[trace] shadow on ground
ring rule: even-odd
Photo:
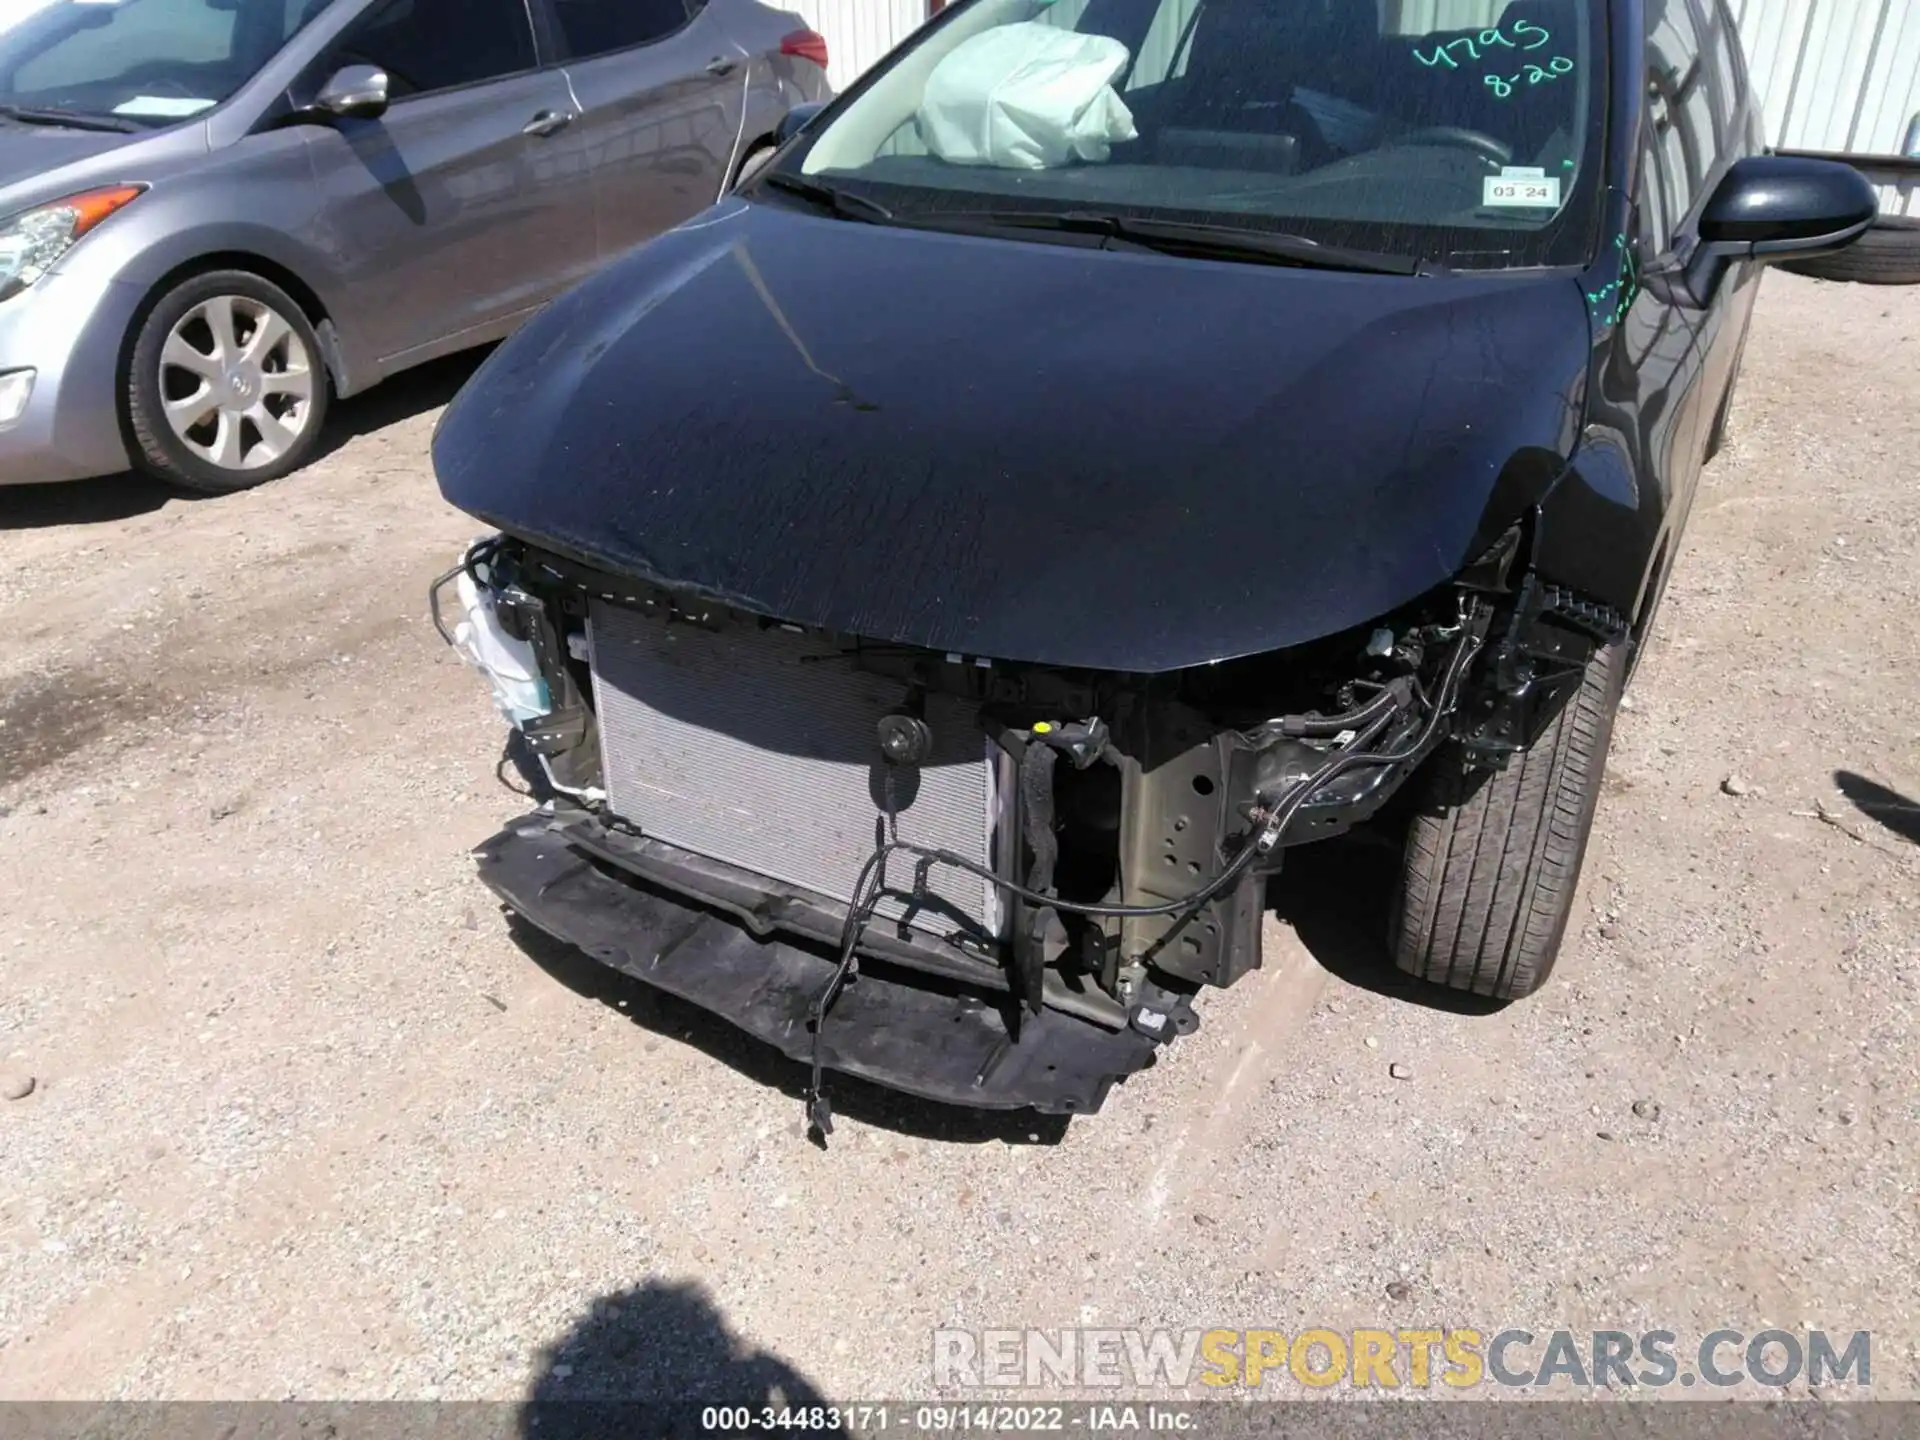
[[[701,1413],[709,1407],[745,1407],[758,1419],[762,1411],[804,1411],[830,1404],[812,1383],[787,1362],[734,1334],[698,1284],[655,1281],[600,1299],[539,1362],[539,1372],[519,1415],[519,1433],[529,1440],[577,1440],[637,1436],[698,1435],[712,1432]],[[802,1423],[811,1434],[845,1435],[843,1428]]]
[[[141,474],[125,474],[58,484],[0,487],[0,529],[31,529],[115,522],[150,513],[171,504],[185,504],[220,499],[181,492]],[[334,406],[312,464],[320,461],[355,440],[448,404],[490,352],[483,348],[432,362]],[[298,484],[298,473],[281,483]]]
[[[1912,843],[1920,844],[1920,804],[1897,792],[1853,772],[1843,770],[1835,772],[1834,780],[1841,792],[1862,814],[1893,834]]]
[[[58,484],[0,487],[0,530],[23,530],[113,522],[152,512],[181,499],[165,486],[145,476],[126,474]]]
[[[1397,841],[1362,829],[1339,839],[1301,846],[1288,852],[1283,870],[1269,885],[1268,905],[1277,917],[1292,928],[1300,943],[1321,966],[1346,983],[1399,1000],[1462,1015],[1490,1015],[1505,1008],[1506,1003],[1428,983],[1405,974],[1394,965],[1387,948],[1388,918],[1394,899],[1401,853]]]
[[[427,363],[334,406],[327,429],[315,456],[316,461],[333,453],[355,440],[448,404],[489,355],[493,347],[464,352]]]
[[[567,988],[612,1009],[649,1034],[691,1045],[713,1060],[791,1098],[794,1143],[804,1140],[803,1099],[810,1078],[805,1067],[709,1012],[649,986],[587,956],[515,916],[508,917],[511,938],[527,957]],[[894,1092],[847,1075],[830,1075],[827,1086],[836,1116],[915,1138],[958,1144],[1054,1145],[1065,1136],[1067,1118],[1022,1112],[978,1111],[943,1105]],[[636,1047],[634,1064],[646,1063],[641,1047]]]

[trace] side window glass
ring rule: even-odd
[[[1666,252],[1671,247],[1672,231],[1672,215],[1668,204],[1661,149],[1656,142],[1643,148],[1635,197],[1636,206],[1640,217],[1640,229],[1646,248],[1645,260]]]
[[[691,12],[686,0],[551,0],[552,13],[569,58],[582,59],[659,41],[687,25]]]
[[[1714,94],[1714,133],[1721,155],[1740,146],[1733,127],[1741,92],[1737,29],[1723,0],[1700,0],[1700,18],[1705,53],[1712,72]]]
[[[1155,13],[1132,65],[1125,88],[1132,90],[1184,76],[1187,71],[1194,27],[1198,17],[1199,0],[1164,0]]]
[[[528,71],[536,66],[534,40],[524,0],[390,0],[370,13],[342,42],[334,62],[372,64],[388,72],[395,97],[423,94]]]
[[[1661,156],[1667,208],[1672,223],[1676,225],[1690,213],[1717,156],[1709,73],[1687,0],[1665,0],[1648,8],[1648,116]]]
[[[1081,18],[1087,8],[1088,0],[1056,0],[1033,17],[1035,22],[1070,31],[1077,30]]]
[[[1672,9],[1688,4],[1691,13],[1686,17],[1695,35],[1694,72],[1681,92],[1681,103],[1690,134],[1698,137],[1701,147],[1702,176],[1711,177],[1727,144],[1727,122],[1728,92],[1718,72],[1720,45],[1713,20],[1714,8],[1710,0],[1668,0]]]

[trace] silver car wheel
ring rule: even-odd
[[[169,332],[160,357],[160,393],[167,422],[180,442],[202,460],[223,470],[242,472],[269,467],[294,447],[312,424],[317,376],[312,353],[292,324],[271,305],[243,295],[217,295],[191,308]]]

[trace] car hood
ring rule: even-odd
[[[441,420],[433,453],[449,501],[502,530],[617,571],[796,623],[972,656],[1131,672],[1159,672],[1290,646],[1365,622],[1447,580],[1559,473],[1576,437],[1590,342],[1582,292],[1563,274],[1402,278],[1210,261],[873,226],[735,200],[625,258],[551,306],[487,361]]]
[[[27,125],[0,119],[0,208],[9,211],[20,207],[12,203],[16,190],[24,194],[32,192],[26,203],[34,203],[41,187],[31,183],[95,157],[152,139],[151,132],[129,134],[80,130],[48,125]]]

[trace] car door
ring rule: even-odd
[[[543,0],[580,109],[585,154],[592,171],[599,254],[609,259],[693,216],[716,199],[724,187],[740,135],[748,70],[746,53],[702,0]]]
[[[1701,469],[1704,327],[1708,312],[1690,292],[1685,276],[1693,229],[1713,155],[1712,140],[1695,132],[1701,111],[1688,103],[1692,85],[1703,83],[1704,69],[1666,24],[1667,15],[1687,16],[1687,0],[1649,0],[1638,131],[1640,140],[1633,164],[1631,199],[1623,232],[1610,238],[1586,296],[1597,347],[1586,440],[1590,467],[1613,476],[1607,500],[1632,507],[1644,529],[1645,552],[1653,557],[1637,615],[1646,624],[1658,602]]]
[[[344,64],[373,64],[389,76],[392,101],[379,118],[337,120],[315,136],[312,151],[326,216],[327,242],[345,280],[354,351],[372,356],[382,375],[450,350],[494,338],[591,267],[595,258],[590,196],[581,164],[563,161],[578,114],[562,70],[542,65],[526,0],[375,0],[308,74],[315,86]]]
[[[1703,38],[1706,32],[1692,0],[1651,0],[1646,9],[1651,180],[1661,196],[1659,251],[1647,262],[1647,273],[1679,277],[1697,242],[1698,213],[1735,158],[1712,60]],[[1669,531],[1677,535],[1690,511],[1714,414],[1736,343],[1728,318],[1737,306],[1749,306],[1759,279],[1758,266],[1731,265],[1709,293],[1697,296],[1684,284],[1662,284],[1650,289],[1673,313],[1673,322],[1691,331],[1689,342],[1673,364],[1657,414],[1664,415],[1667,427],[1654,457],[1668,488]]]
[[[1708,77],[1713,131],[1719,160],[1704,180],[1710,190],[1740,158],[1760,152],[1760,120],[1747,81],[1735,23],[1725,0],[1699,0],[1695,16]],[[1711,430],[1733,383],[1763,271],[1759,264],[1741,263],[1729,267],[1703,299],[1708,307],[1702,323],[1703,365],[1703,403]]]

